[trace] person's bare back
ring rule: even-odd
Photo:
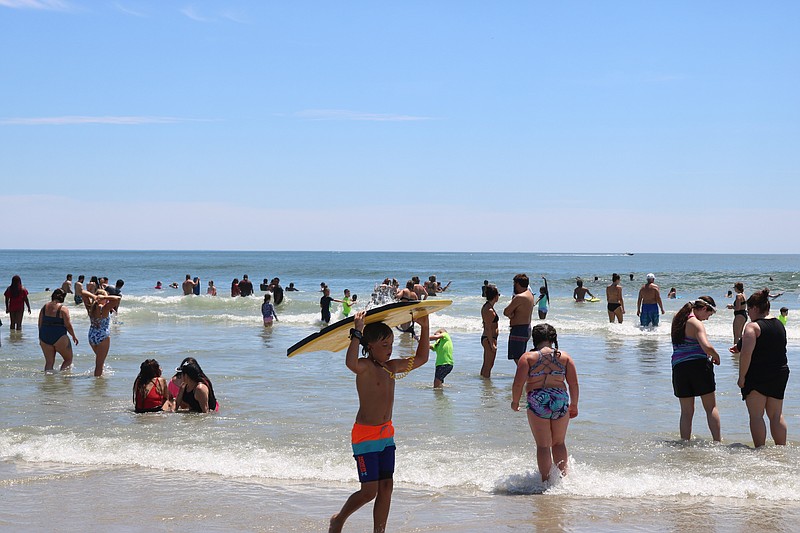
[[[660,290],[658,285],[654,283],[649,283],[642,286],[640,290],[639,297],[641,304],[661,304]]]

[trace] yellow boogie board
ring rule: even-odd
[[[389,326],[393,327],[430,314],[451,305],[453,301],[437,299],[418,301],[398,302],[368,310],[365,317],[365,324],[382,322]],[[354,317],[350,316],[326,327],[317,333],[310,335],[287,349],[287,356],[292,357],[299,354],[317,351],[328,351],[335,352],[343,350],[349,346],[350,342],[349,333],[354,323]]]

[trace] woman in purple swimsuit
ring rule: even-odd
[[[514,411],[520,411],[519,401],[524,385],[527,393],[528,420],[537,448],[537,462],[542,481],[547,481],[554,462],[562,474],[566,476],[568,457],[565,440],[569,419],[578,416],[578,405],[579,387],[574,361],[567,353],[559,350],[556,330],[550,324],[538,324],[533,328],[532,335],[534,350],[526,353],[520,358],[512,387],[512,401],[511,406]]]

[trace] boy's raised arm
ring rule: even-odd
[[[419,336],[420,340],[416,352],[412,369],[421,366],[427,362],[429,357],[430,346],[429,341],[425,340],[430,338],[429,316],[427,315],[416,320],[421,326],[421,331]]]
[[[365,325],[364,318],[367,312],[362,310],[356,313],[354,317],[354,328],[359,334],[351,334],[350,344],[349,344],[346,355],[346,366],[353,372],[357,374],[362,372],[363,366],[359,365],[360,337],[364,330]]]

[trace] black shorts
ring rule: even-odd
[[[715,391],[716,386],[713,365],[711,361],[707,359],[694,359],[677,364],[672,369],[672,378],[674,395],[679,398],[684,398],[701,396]]]
[[[446,364],[444,365],[439,365],[435,367],[435,379],[439,381],[443,382],[445,378],[453,369],[453,365]]]
[[[755,378],[748,373],[745,379],[745,387],[741,389],[742,397],[743,401],[754,390],[767,397],[783,400],[789,376],[789,371],[788,366],[785,366],[773,372],[771,376],[767,377]]]

